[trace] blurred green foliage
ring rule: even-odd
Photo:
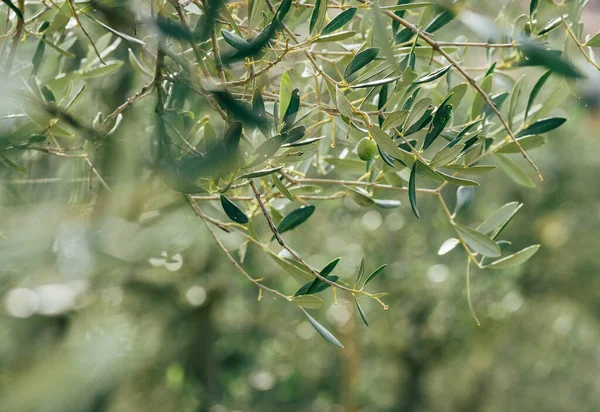
[[[482,326],[477,325],[469,310],[465,285],[465,251],[457,249],[438,257],[439,247],[456,233],[434,196],[417,193],[420,219],[415,219],[406,193],[376,189],[366,193],[341,187],[337,193],[316,184],[283,190],[268,175],[254,180],[283,194],[270,203],[269,211],[287,241],[314,268],[322,268],[340,256],[334,274],[351,287],[364,255],[365,277],[386,262],[386,269],[369,283],[369,290],[384,291],[387,310],[368,296],[357,297],[368,318],[368,328],[361,319],[352,295],[331,287],[318,295],[326,302],[318,311],[309,312],[340,340],[343,351],[325,344],[298,307],[285,299],[262,291],[238,273],[181,193],[201,187],[217,195],[230,173],[240,175],[239,159],[210,164],[210,178],[195,161],[170,174],[168,140],[182,148],[181,130],[195,139],[193,148],[217,147],[219,157],[232,147],[226,144],[219,149],[221,135],[236,137],[234,121],[226,125],[203,95],[189,92],[190,85],[169,80],[163,96],[146,87],[153,78],[156,45],[165,40],[165,76],[183,76],[185,69],[178,66],[177,56],[194,61],[196,52],[211,54],[210,30],[180,25],[174,4],[154,1],[155,13],[164,13],[169,19],[146,22],[151,2],[115,1],[72,2],[86,31],[84,34],[70,14],[69,2],[26,2],[25,20],[42,13],[27,24],[15,50],[11,32],[20,24],[13,12],[1,40],[4,73],[0,79],[0,411],[594,411],[600,407],[597,343],[600,336],[596,275],[600,270],[596,234],[600,233],[597,74],[572,43],[567,50],[586,80],[567,80],[556,74],[546,79],[535,100],[543,103],[529,121],[552,115],[569,120],[560,128],[547,133],[547,144],[530,153],[545,177],[533,191],[510,180],[499,169],[474,178],[482,183],[456,222],[475,227],[508,201],[524,204],[503,233],[513,253],[533,244],[542,244],[536,256],[523,265],[498,271],[471,269],[471,299]],[[352,150],[363,136],[353,129],[348,140],[343,120],[320,129],[326,139],[309,143],[319,147],[317,172],[327,171],[327,178],[355,181],[365,174],[365,165]],[[301,286],[257,245],[236,232],[226,233],[213,225],[216,235],[244,270],[290,296]],[[373,34],[369,41],[384,50],[386,42],[372,33],[404,30],[382,21],[372,9],[323,19],[295,2],[287,22],[303,36],[324,26]],[[272,235],[249,186],[230,189],[234,206],[217,197],[200,201],[203,212],[228,224],[249,215],[252,229],[263,240]],[[278,22],[265,3],[253,0],[257,13],[248,20],[246,2],[225,12],[217,2],[188,2],[184,11],[192,23],[214,20],[265,28]],[[433,7],[400,15],[435,32],[435,41],[488,41],[468,30],[470,20],[450,19]],[[557,15],[577,9],[579,2],[539,4],[535,16],[520,2],[508,2],[495,23],[521,22],[526,32],[530,18],[539,34]],[[525,74],[520,109],[544,72],[538,68],[495,67],[491,96],[510,90],[521,73]],[[246,76],[244,57],[255,57],[266,43],[240,54],[219,38],[228,75]],[[264,118],[235,107],[255,148],[267,140],[253,130],[264,130]],[[458,56],[480,78],[498,55],[486,52]],[[305,58],[296,52],[283,66],[294,88],[301,79]],[[350,57],[332,58],[325,71],[336,78],[351,78]],[[302,205],[298,200],[291,206],[285,191],[291,196],[332,196],[280,221]],[[277,90],[283,95],[280,69],[258,80],[265,93]],[[302,92],[296,109],[281,109],[283,125],[306,114]],[[562,25],[542,37],[558,48],[569,38]],[[469,90],[454,118],[468,119],[476,94]],[[437,80],[441,91],[429,89],[438,106],[448,89],[463,80]],[[495,16],[498,5],[489,2],[467,2],[474,12]],[[394,209],[370,206],[373,197],[403,203]],[[592,54],[577,20],[572,27],[589,59]],[[138,92],[144,97],[127,106],[121,116],[107,117]],[[456,188],[442,193],[451,211],[457,201]],[[430,55],[416,59],[419,75],[426,75]],[[208,39],[196,50],[186,44],[192,34]],[[529,177],[527,164],[512,147],[513,157]],[[322,46],[335,51],[346,51],[338,43]],[[227,108],[227,91],[215,96]],[[339,99],[327,105],[343,114]],[[325,114],[305,123],[307,128],[326,118]],[[215,79],[220,78],[213,62],[207,69]],[[279,117],[269,98],[265,110]],[[178,179],[186,169],[194,179]],[[365,106],[378,111],[373,99]],[[243,90],[247,102],[253,89]]]

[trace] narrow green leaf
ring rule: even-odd
[[[545,118],[539,120],[522,130],[517,134],[517,137],[521,137],[531,135],[537,135],[542,134],[555,129],[559,127],[566,122],[566,118],[553,117],[551,118]]]
[[[493,240],[508,223],[523,205],[522,203],[516,202],[511,202],[504,205],[476,228],[477,231],[490,236]]]
[[[528,188],[532,188],[536,187],[535,182],[511,159],[502,154],[496,154],[495,157],[499,165],[504,172],[516,183],[520,185]]]
[[[484,98],[478,93],[476,93],[473,102],[471,112],[471,118],[475,119],[483,113],[483,109],[485,104]],[[481,88],[485,93],[489,95],[492,87],[493,79],[493,75],[491,74],[484,78],[481,84]]]
[[[526,122],[530,110],[535,100],[535,99],[545,83],[552,73],[553,71],[549,70],[541,76],[534,86],[529,97],[526,108],[525,113],[524,120],[522,121]]]
[[[308,294],[308,289],[313,283],[313,281],[310,281],[303,284],[293,296],[298,296]],[[330,287],[331,285],[325,282],[321,282],[309,293],[315,294],[320,292]],[[336,282],[340,277],[336,275],[329,275],[324,277],[328,279],[328,280],[332,282]]]
[[[430,6],[436,4],[435,2],[417,2],[413,3],[400,4],[396,5],[379,7],[380,10],[385,11],[402,11]]]
[[[457,165],[446,165],[445,168],[451,170],[455,172],[460,173],[471,175],[478,175],[489,172],[497,168],[497,166],[491,165],[477,165],[468,167]]]
[[[17,6],[13,4],[11,0],[2,0],[17,16],[21,21],[24,21],[24,19],[23,15],[21,11]]]
[[[284,125],[282,129],[282,133],[288,130],[293,126],[297,116],[299,110],[300,104],[299,89],[295,88],[292,92],[287,108],[283,117],[283,121]]]
[[[528,43],[520,47],[520,51],[527,60],[526,63],[529,65],[546,67],[554,72],[563,76],[563,77],[571,79],[584,77],[571,64],[570,62],[563,58],[560,54],[554,51],[546,49],[535,44]]]
[[[299,265],[296,261],[291,259],[290,260],[291,256],[287,250],[283,249],[278,255],[274,254],[269,254],[274,261],[276,263],[289,274],[298,282],[302,284],[307,281],[312,282],[314,275],[306,270],[304,267]]]
[[[342,258],[338,257],[327,264],[319,273],[321,276],[326,277],[332,272]],[[319,284],[326,283],[317,277],[315,277],[313,281],[309,286],[306,292],[308,294],[315,293]]]
[[[368,319],[366,314],[360,305],[357,299],[355,297],[355,302],[360,316],[364,324],[368,327],[369,327],[369,324]]]
[[[422,150],[425,150],[430,147],[430,146],[442,132],[451,118],[452,110],[452,106],[446,103],[450,96],[448,96],[445,101],[441,103],[434,116],[433,120],[429,129],[425,137]]]
[[[406,119],[410,111],[404,110],[397,111],[386,114],[386,117],[381,126],[382,129],[385,130],[391,129],[402,125]]]
[[[277,167],[264,169],[252,172],[247,173],[240,176],[240,178],[244,178],[249,179],[270,175],[277,172],[283,168],[283,166],[279,166]]]
[[[221,204],[225,212],[229,218],[233,221],[237,223],[244,224],[248,222],[249,220],[246,214],[234,203],[226,197],[224,195],[220,195]]]
[[[329,42],[335,42],[344,40],[355,36],[358,33],[355,31],[345,31],[337,33],[333,33],[326,35],[321,35],[315,39],[314,38],[313,43]]]
[[[131,43],[142,45],[145,45],[145,42],[132,36],[126,34],[116,30],[87,13],[82,14],[94,22],[113,34]]]
[[[550,32],[556,28],[562,23],[562,19],[560,16],[549,21],[544,27],[538,34],[538,36],[540,36],[546,34]],[[564,17],[569,17],[565,13]]]
[[[344,72],[344,79],[348,80],[351,76],[360,70],[376,58],[380,50],[379,48],[367,48],[354,56],[347,66]]]
[[[238,50],[242,51],[246,50],[251,47],[250,43],[238,35],[232,32],[222,29],[221,32],[222,36],[226,43],[227,43],[232,47]]]
[[[448,66],[443,67],[433,72],[427,74],[421,77],[416,79],[413,83],[414,84],[422,84],[434,81],[440,78],[446,74],[452,67],[452,65],[448,65]]]
[[[440,14],[435,17],[425,29],[424,31],[428,33],[433,33],[446,25],[453,20],[455,16],[453,12],[446,10]]]
[[[349,118],[349,119],[353,117],[353,106],[343,93],[336,87],[336,106],[339,112],[345,117]]]
[[[462,100],[468,89],[468,84],[466,83],[460,83],[452,88],[449,93],[451,96],[447,103],[452,105],[454,109],[456,109]]]
[[[253,167],[262,163],[268,160],[274,156],[277,152],[284,142],[285,136],[283,135],[278,135],[266,140],[255,151],[253,155],[254,159],[253,161],[244,167],[248,168]]]
[[[377,80],[361,83],[350,85],[348,86],[353,89],[366,88],[379,86],[388,84],[393,82],[399,79],[400,77],[401,76],[397,76],[393,77],[389,77]]]
[[[401,161],[408,166],[412,166],[414,162],[414,158],[408,153],[399,148],[394,142],[391,137],[377,126],[373,125],[373,127],[369,130],[370,134],[381,149],[393,157]]]
[[[309,28],[311,34],[318,33],[324,24],[327,12],[327,0],[317,0],[311,16]]]
[[[528,260],[537,252],[541,245],[532,245],[516,253],[495,261],[484,267],[495,269],[510,267],[520,265],[524,263]]]
[[[436,154],[431,161],[430,164],[431,167],[439,167],[444,166],[454,161],[464,148],[465,144],[458,144],[451,147],[445,147]]]
[[[303,223],[314,213],[315,207],[314,205],[305,205],[291,212],[287,215],[284,218],[280,223],[277,228],[278,232],[281,234],[295,228]]]
[[[463,241],[474,251],[488,257],[498,257],[502,254],[497,244],[493,240],[479,232],[469,227],[458,224],[456,224],[455,229]]]
[[[291,299],[293,303],[302,308],[311,309],[318,309],[323,305],[324,301],[318,297],[313,295],[302,295],[300,296],[295,296]]]
[[[365,260],[364,255],[361,259],[361,261],[358,269],[355,283],[355,287],[357,287],[359,286],[365,271]]]
[[[409,184],[408,194],[411,207],[413,212],[417,218],[421,218],[420,217],[417,205],[416,190],[416,173],[417,163],[415,162],[412,167],[410,175]]]
[[[279,117],[283,122],[283,117],[286,112],[292,96],[292,85],[291,78],[286,70],[281,77],[279,93]]]
[[[508,117],[509,126],[512,130],[513,127],[518,100],[521,93],[522,88],[525,77],[523,74],[514,85],[511,94],[509,102]]]
[[[330,344],[338,348],[343,348],[343,346],[336,337],[319,323],[311,316],[307,313],[305,309],[301,308],[308,320],[318,333]]]
[[[541,147],[545,145],[547,140],[545,136],[541,135],[529,135],[516,139],[519,143],[524,151],[532,150]],[[515,142],[511,141],[509,143],[497,150],[497,153],[521,153]]]
[[[383,264],[370,274],[365,281],[363,287],[365,286],[372,280],[377,276],[386,268],[387,264]]]
[[[590,38],[586,41],[585,45],[589,47],[596,47],[600,46],[600,32],[599,32],[595,34]]]
[[[343,186],[349,190],[352,198],[357,204],[363,207],[369,207],[374,206],[375,202],[364,189],[360,188],[356,188],[348,186]]]
[[[390,209],[399,207],[402,203],[398,200],[388,199],[373,199],[374,202],[377,207],[384,209]]]
[[[460,178],[456,176],[449,175],[445,173],[438,171],[437,172],[446,182],[460,186],[479,186],[479,183],[470,179]]]
[[[414,124],[420,119],[422,118],[431,103],[431,98],[426,97],[416,102],[409,114],[406,120],[405,125],[407,129]]]
[[[341,28],[352,20],[357,12],[357,8],[349,8],[338,15],[326,25],[321,34],[326,35],[331,33]]]
[[[275,186],[276,186],[280,193],[284,195],[287,199],[294,203],[295,199],[281,180],[274,174],[271,175],[271,180]]]
[[[537,9],[538,5],[538,0],[531,0],[530,3],[529,10],[530,14],[530,18],[532,18]]]
[[[305,146],[322,140],[327,136],[318,136],[320,137],[309,138],[302,140],[290,143],[285,143],[287,144],[282,145],[282,147],[296,147]]]

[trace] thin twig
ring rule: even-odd
[[[90,35],[82,24],[79,18],[72,0],[67,0],[70,9],[73,16],[79,27],[80,27],[84,34],[91,44],[93,48],[95,53],[100,61],[103,65],[106,65],[102,57]]]

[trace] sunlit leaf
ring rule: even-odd
[[[463,241],[474,251],[488,257],[497,257],[501,255],[500,249],[496,243],[492,239],[473,229],[463,225],[455,224],[455,229]]]
[[[539,249],[541,245],[532,245],[514,254],[510,255],[486,265],[487,268],[497,269],[516,266],[520,265],[524,263],[532,257]]]

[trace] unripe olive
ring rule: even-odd
[[[371,160],[377,152],[377,145],[373,140],[368,137],[363,137],[359,142],[357,146],[357,151],[359,158],[365,161]]]

